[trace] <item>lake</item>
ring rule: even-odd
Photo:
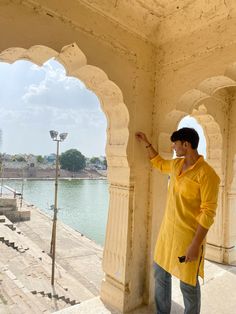
[[[108,191],[108,184],[106,180],[97,180],[76,179],[72,180],[59,180],[58,189],[58,206],[59,210],[58,215],[58,219],[69,226],[83,234],[90,239],[103,246],[104,245],[106,224],[107,223],[108,207],[109,196]],[[23,181],[23,198],[28,202],[34,205],[52,217],[53,212],[49,207],[54,204],[54,198],[55,182],[52,180],[32,180],[28,179]],[[20,192],[22,191],[22,180],[10,180],[4,179],[3,184],[11,187]]]

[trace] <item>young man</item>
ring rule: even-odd
[[[204,266],[205,240],[207,232],[213,222],[217,205],[219,183],[220,179],[211,167],[197,151],[199,140],[198,132],[191,128],[182,128],[172,134],[171,138],[172,146],[176,153],[177,158],[172,160],[166,160],[162,158],[152,146],[144,133],[140,132],[136,132],[136,137],[139,141],[144,143],[149,155],[152,165],[161,172],[170,175],[166,208],[156,245],[154,256],[155,300],[157,310],[157,314],[169,314],[171,310],[171,276],[173,275],[180,279],[180,286],[183,296],[185,308],[185,314],[199,314],[201,301],[198,274],[203,278],[204,274]]]

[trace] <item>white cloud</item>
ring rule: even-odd
[[[41,71],[42,67],[39,66],[35,64],[32,64],[30,68],[30,71]]]
[[[85,88],[84,84],[75,78],[67,77],[64,68],[55,61],[51,60],[40,67],[21,61],[20,66],[17,61],[16,64],[21,72],[12,71],[11,76],[12,80],[6,80],[9,82],[6,94],[2,93],[0,97],[1,114],[0,115],[0,128],[3,128],[3,138],[6,151],[10,153],[17,152],[30,152],[40,154],[50,153],[52,150],[52,146],[48,133],[49,129],[55,129],[61,132],[69,132],[69,138],[63,146],[63,150],[71,147],[81,149],[85,155],[104,155],[104,150],[106,134],[106,119],[104,114],[101,110],[98,99],[95,94]],[[17,89],[17,92],[11,93],[11,86]],[[1,67],[0,69],[0,81],[1,79]],[[26,79],[23,74],[26,74]]]
[[[45,63],[41,70],[44,72],[44,77],[41,81],[36,84],[32,84],[27,87],[23,96],[22,97],[22,101],[26,104],[30,104],[34,106],[38,105],[43,106],[63,107],[76,108],[83,106],[85,109],[86,105],[90,109],[99,108],[99,103],[95,95],[86,89],[84,84],[77,79],[71,77],[67,77],[64,68],[60,67],[54,69],[52,65],[50,60],[49,62]]]

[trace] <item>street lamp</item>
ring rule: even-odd
[[[58,208],[57,204],[58,184],[58,180],[59,160],[59,143],[65,140],[67,136],[67,133],[61,133],[58,137],[58,132],[51,129],[50,134],[52,140],[57,142],[56,159],[56,167],[55,182],[55,186],[54,205],[54,211],[53,220],[52,233],[51,240],[50,255],[52,258],[52,268],[51,285],[54,286],[54,280],[55,262],[56,240],[56,228],[57,216]]]
[[[3,190],[3,184],[4,170],[5,165],[4,164],[4,160],[5,154],[2,154],[0,160],[1,174],[1,188],[0,195],[2,198]]]

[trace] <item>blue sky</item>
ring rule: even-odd
[[[2,131],[2,138],[1,151],[12,154],[17,153],[49,154],[55,151],[55,143],[53,143],[49,135],[49,130],[54,129],[60,132],[68,132],[68,138],[61,145],[61,152],[71,148],[76,148],[87,157],[105,155],[106,132],[107,122],[104,114],[101,110],[99,101],[95,94],[85,88],[83,83],[77,79],[66,76],[64,67],[54,60],[50,60],[40,67],[27,61],[18,61],[11,65],[9,64],[0,62],[0,86],[2,87],[0,95],[0,106],[1,110],[0,121],[0,128]]]
[[[203,129],[201,125],[196,121],[196,119],[190,116],[185,116],[180,122],[178,126],[178,129],[184,127],[189,127],[193,128],[198,132],[199,138],[198,152],[206,158],[206,141]]]

